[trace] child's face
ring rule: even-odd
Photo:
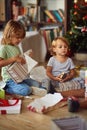
[[[57,42],[55,49],[54,47],[54,52],[55,50],[56,55],[66,55],[68,50],[68,45],[66,43],[59,39],[60,40],[55,41]]]
[[[22,38],[16,37],[12,37],[11,39],[11,43],[14,45],[18,45],[22,40]]]

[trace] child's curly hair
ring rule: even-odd
[[[52,42],[52,44],[50,48],[49,49],[51,55],[56,55],[56,53],[52,50],[55,48],[57,44],[57,40],[60,40],[63,41],[69,48],[69,44],[66,38],[62,37],[58,36],[60,37],[56,37]]]
[[[5,27],[4,31],[3,32],[3,37],[1,41],[1,44],[11,44],[11,39],[13,36],[19,38],[24,38],[25,36],[25,29],[23,25],[21,24],[23,23],[17,22],[19,21],[9,20]]]

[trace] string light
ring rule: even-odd
[[[78,0],[74,0],[74,3],[77,3]]]

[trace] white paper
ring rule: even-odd
[[[32,69],[34,67],[39,63],[33,59],[26,54],[24,54],[26,61],[28,73],[30,73],[30,72]]]
[[[63,99],[63,96],[59,93],[55,93],[53,94],[48,94],[43,97],[36,99],[27,106],[28,108],[31,107],[36,109],[36,111],[41,113],[44,106],[46,110],[47,108],[53,106],[59,102],[59,101]]]

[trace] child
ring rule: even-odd
[[[29,79],[25,79],[23,82],[16,84],[10,77],[7,73],[7,69],[9,66],[10,65],[15,62],[20,62],[21,64],[25,64],[26,62],[24,58],[20,56],[21,54],[21,52],[18,46],[18,45],[22,40],[25,36],[25,30],[23,26],[20,22],[11,20],[9,20],[5,28],[3,33],[3,37],[1,41],[0,48],[0,68],[2,68],[1,73],[2,78],[5,83],[6,81],[6,92],[10,93],[11,94],[16,94],[24,96],[30,95],[32,92],[34,95],[36,91],[36,94],[43,94],[42,95],[46,94],[46,90],[41,88],[41,90],[40,87],[42,87],[39,82],[36,81],[30,78]],[[37,86],[35,87],[30,87],[32,86]],[[37,93],[38,89],[40,91],[38,92]]]
[[[63,37],[59,37],[55,39],[55,41],[54,39],[52,43],[51,54],[54,56],[50,57],[50,58],[48,62],[46,72],[48,77],[49,77],[52,87],[53,85],[55,89],[56,86],[58,89],[63,90],[64,90],[64,85],[64,84],[68,83],[69,80],[70,84],[69,82],[69,86],[66,86],[66,91],[68,88],[69,87],[70,87],[72,79],[73,81],[74,79],[76,83],[77,81],[77,87],[79,83],[80,87],[84,86],[84,82],[80,77],[76,78],[74,78],[76,74],[75,71],[75,66],[72,60],[72,59],[67,56],[68,49],[69,49],[67,40]],[[63,84],[64,82],[63,87],[59,87],[61,88],[58,87],[61,86],[62,82]],[[73,89],[72,87],[68,89]],[[75,85],[74,83],[74,87],[75,89]]]

